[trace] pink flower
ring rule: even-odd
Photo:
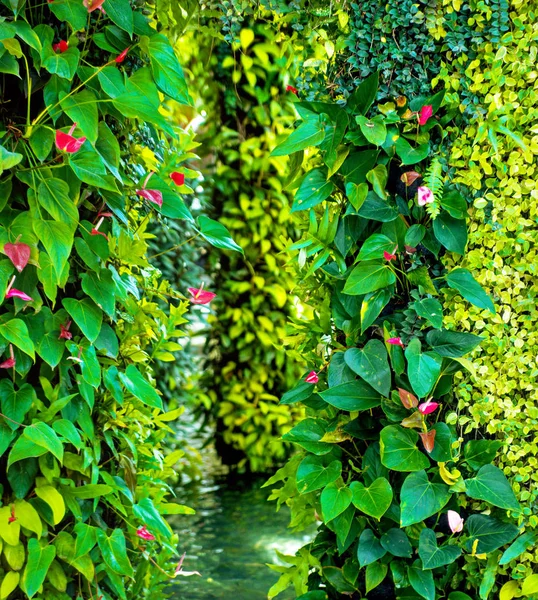
[[[115,62],[118,64],[122,63],[125,59],[130,49],[130,47],[129,47],[124,50],[115,58]]]
[[[418,203],[419,206],[424,206],[427,204],[434,202],[434,197],[433,193],[429,188],[425,186],[420,186],[417,191]]]
[[[418,121],[420,126],[424,126],[431,117],[432,117],[433,113],[433,109],[432,105],[424,105],[420,110],[420,112],[418,116]]]
[[[21,243],[6,243],[4,247],[4,252],[8,257],[11,261],[19,273],[24,269],[30,259],[31,249],[27,244]]]
[[[184,571],[182,567],[182,566],[186,553],[184,553],[181,557],[179,562],[175,569],[174,573],[174,577],[177,577],[178,575],[187,576],[197,575],[201,576],[201,574],[197,571]]]
[[[427,402],[423,403],[418,406],[418,410],[424,415],[427,415],[433,413],[438,408],[439,404],[435,402],[430,398]]]
[[[13,505],[11,508],[11,515],[8,519],[8,523],[16,522],[17,518],[15,514],[15,508]]]
[[[203,289],[203,285],[199,288],[191,288],[193,287],[188,288],[188,292],[190,293],[192,297],[191,302],[194,304],[209,304],[216,296],[216,294]]]
[[[101,7],[105,0],[83,0],[83,5],[87,8],[88,12],[91,12],[97,9],[101,9]]]
[[[385,260],[389,262],[396,259],[396,254],[393,254],[386,251],[384,251],[383,256]]]
[[[16,363],[16,361],[14,357],[10,357],[10,358],[0,364],[0,368],[7,369],[14,367],[15,367]]]
[[[155,536],[148,531],[145,525],[140,527],[139,527],[136,532],[137,536],[143,539],[148,541],[152,541],[156,539]]]
[[[140,189],[136,190],[136,194],[161,207],[163,203],[163,198],[162,193],[158,190],[153,190]]]
[[[452,533],[460,533],[463,529],[464,520],[457,512],[452,510],[448,510],[447,515],[448,519],[448,523]]]
[[[58,52],[63,53],[67,51],[68,49],[68,44],[66,41],[62,40],[58,43],[52,45],[54,52]]]
[[[318,374],[314,371],[311,371],[307,376],[305,379],[305,382],[312,384],[317,384],[319,380]]]
[[[60,325],[60,334],[58,339],[62,339],[71,340],[72,338],[72,334],[69,330],[71,325],[71,320],[68,320],[65,325],[61,324]]]
[[[296,95],[298,95],[298,90],[294,86],[288,85],[287,84],[286,91],[289,92],[290,92]]]
[[[185,178],[184,174],[178,172],[174,172],[170,174],[170,177],[174,182],[177,186],[181,186],[184,184]]]
[[[394,337],[386,340],[386,343],[399,346],[403,348],[405,346],[404,345],[400,337]]]
[[[16,297],[21,299],[25,301],[32,301],[33,299],[22,291],[12,288],[6,293],[5,297],[8,298]]]
[[[58,130],[56,133],[55,142],[58,149],[70,153],[74,153],[78,151],[84,143],[86,141],[86,137],[76,138],[72,136],[77,124],[74,122],[68,134],[65,133]]]
[[[98,235],[102,236],[106,239],[108,240],[108,239],[107,235],[103,232],[101,232],[94,227],[91,231],[90,234],[90,235],[94,236]]]

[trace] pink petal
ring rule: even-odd
[[[22,291],[12,288],[7,292],[7,293],[5,297],[8,298],[16,297],[21,299],[25,301],[32,301],[33,299]]]
[[[8,369],[13,367],[16,365],[16,361],[15,358],[10,358],[5,361],[1,363],[0,364],[0,368]]]
[[[142,526],[137,529],[136,533],[139,538],[149,541],[152,541],[156,539],[154,535],[153,535],[147,530],[146,526]]]
[[[4,252],[8,257],[16,268],[18,272],[22,272],[28,262],[30,258],[31,252],[31,248],[26,244],[22,243],[18,243],[12,244],[7,242],[4,247]]]
[[[59,150],[68,152],[69,153],[73,153],[77,152],[87,139],[85,137],[75,138],[71,135],[60,131],[56,131],[56,135],[55,139],[56,145]]]
[[[100,9],[105,0],[83,0],[83,5],[87,8],[88,12],[91,12],[97,9]]]
[[[307,376],[305,379],[305,382],[312,384],[314,384],[318,383],[319,379],[319,378],[316,372],[315,371],[311,371]]]
[[[418,406],[418,410],[424,415],[427,415],[433,413],[438,408],[439,404],[435,402],[431,401],[433,402],[429,402],[423,403]]]
[[[207,304],[211,302],[216,296],[216,294],[212,292],[201,289],[195,288],[188,288],[188,292],[190,293],[192,297],[191,302],[194,304]]]
[[[428,120],[432,117],[433,113],[433,109],[432,105],[426,105],[421,108],[419,116],[419,125],[422,126],[426,124]]]
[[[154,190],[140,189],[136,190],[136,194],[161,207],[163,203],[163,198],[162,193],[158,190]]]
[[[184,174],[178,172],[175,172],[171,173],[170,177],[174,182],[177,186],[181,186],[184,184],[185,178]]]
[[[399,346],[403,348],[405,346],[404,345],[400,337],[392,337],[394,338],[390,338],[385,341],[389,344],[395,345]]]
[[[464,520],[457,512],[452,510],[448,510],[447,515],[448,519],[448,523],[452,533],[460,533],[463,529]]]
[[[396,259],[396,255],[388,252],[386,251],[384,251],[383,255],[384,259],[390,262],[391,261]]]
[[[294,86],[288,85],[287,84],[286,91],[289,92],[290,92],[296,95],[298,95],[298,90]]]
[[[82,137],[80,138],[73,138],[73,140],[67,143],[66,148],[65,146],[65,151],[69,153],[74,153],[78,151],[84,143],[86,141],[86,137]]]
[[[130,49],[130,47],[129,47],[124,50],[115,58],[115,62],[118,64],[123,62],[125,59]]]
[[[434,197],[433,193],[429,188],[425,186],[420,186],[417,191],[418,203],[419,206],[423,206],[429,203],[434,202]]]

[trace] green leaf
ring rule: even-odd
[[[307,418],[302,420],[294,427],[282,436],[283,440],[295,443],[312,453],[318,455],[328,454],[332,449],[332,445],[328,443],[319,441],[324,437],[326,431],[321,420],[312,418]]]
[[[406,534],[402,529],[396,528],[391,528],[381,537],[380,541],[382,546],[390,553],[394,556],[405,558],[411,558],[413,549]]]
[[[425,159],[430,154],[430,147],[429,143],[426,143],[413,148],[406,139],[401,136],[396,140],[395,147],[397,155],[401,158],[403,166],[409,165],[413,165]]]
[[[76,31],[84,29],[86,26],[88,18],[88,12],[82,3],[76,0],[55,0],[47,5],[60,21],[67,21],[72,27]]]
[[[375,480],[369,487],[365,487],[362,483],[355,481],[351,483],[350,488],[353,493],[352,502],[354,506],[364,513],[379,520],[392,504],[393,492],[389,482],[383,476]]]
[[[502,471],[494,465],[486,464],[480,468],[478,472],[474,478],[465,480],[466,494],[472,498],[486,501],[495,506],[509,510],[520,511],[521,509],[510,484]]]
[[[28,558],[26,567],[24,571],[20,585],[30,599],[34,597],[38,592],[44,582],[50,567],[56,555],[56,546],[48,545],[42,548],[36,538],[30,538],[27,545],[28,551]]]
[[[39,422],[25,428],[23,432],[23,436],[33,443],[43,448],[54,455],[61,464],[63,461],[63,445],[56,433],[50,426],[42,422]]]
[[[37,537],[40,538],[43,530],[42,523],[38,513],[32,504],[21,499],[17,499],[14,503],[16,517],[22,527],[36,533]]]
[[[333,482],[340,477],[342,469],[342,463],[337,460],[329,461],[325,458],[311,455],[307,455],[300,464],[297,471],[297,490],[302,494],[314,491],[320,489]]]
[[[386,576],[388,571],[388,565],[377,562],[368,565],[366,569],[366,577],[365,581],[366,585],[366,592],[367,594],[372,590],[379,586],[382,583]]]
[[[446,423],[439,421],[433,425],[432,429],[436,431],[434,448],[429,455],[432,460],[438,462],[448,462],[453,459],[452,445],[456,439],[449,427]]]
[[[122,529],[114,529],[109,538],[102,529],[96,529],[98,545],[103,559],[106,565],[114,572],[129,577],[133,577],[133,571],[132,566],[127,556],[125,537]]]
[[[35,348],[30,336],[26,323],[20,319],[14,318],[0,325],[0,335],[4,337],[9,342],[26,354],[35,360]]]
[[[59,434],[76,448],[80,450],[85,446],[78,431],[74,424],[70,421],[66,419],[60,419],[54,421],[52,426],[55,432]]]
[[[318,205],[330,196],[334,189],[334,184],[326,179],[326,172],[321,169],[317,168],[310,171],[302,181],[295,195],[292,207],[292,212],[309,209]]]
[[[127,91],[114,98],[113,105],[120,114],[127,118],[138,119],[155,125],[167,133],[173,135],[173,129],[164,117],[158,112],[158,107],[149,101],[147,97],[141,96],[137,91]]]
[[[518,527],[510,523],[504,522],[490,516],[479,514],[473,514],[466,520],[466,527],[469,537],[465,545],[468,552],[472,551],[475,541],[478,540],[476,551],[478,554],[491,552],[512,541],[518,535],[519,531]]]
[[[427,473],[423,470],[407,476],[401,488],[401,511],[400,526],[405,527],[420,522],[437,513],[447,504],[450,498],[450,492],[447,485],[440,483],[431,483],[428,479]]]
[[[360,313],[361,323],[361,334],[365,332],[367,328],[373,324],[380,314],[383,309],[388,303],[392,296],[392,290],[385,288],[383,288],[374,292],[367,294],[362,301]]]
[[[417,448],[417,444],[419,437],[415,431],[395,425],[391,425],[382,429],[380,438],[381,460],[383,465],[395,471],[407,472],[418,471],[428,468],[430,464],[429,459]]]
[[[426,397],[434,387],[440,375],[442,363],[440,357],[432,353],[422,353],[419,338],[413,338],[405,350],[405,354],[408,364],[407,374],[414,392],[420,398]]]
[[[69,186],[62,180],[55,178],[44,178],[38,186],[37,197],[40,204],[53,218],[56,221],[67,224],[71,230],[75,229],[79,220],[79,215],[78,210],[74,202],[69,198]]]
[[[362,349],[354,348],[348,349],[345,353],[345,361],[348,366],[371,386],[385,397],[389,396],[391,385],[391,372],[388,360],[387,352],[384,344],[380,340],[374,339],[368,342]]]
[[[361,183],[357,184],[351,181],[347,181],[345,185],[346,193],[349,201],[355,210],[357,211],[360,209],[367,197],[368,191],[368,187],[367,183]]]
[[[79,521],[74,528],[74,532],[76,535],[76,540],[74,556],[76,557],[80,557],[91,551],[97,542],[97,538],[96,527],[93,527]]]
[[[43,66],[48,72],[61,78],[70,81],[74,78],[79,63],[80,53],[78,49],[73,47],[62,53],[55,53],[51,47],[44,46],[43,51]]]
[[[119,373],[120,380],[128,391],[139,400],[150,407],[156,408],[163,410],[162,398],[158,395],[155,389],[140,373],[134,365],[129,365],[124,373]]]
[[[0,145],[0,174],[5,170],[7,170],[15,166],[21,162],[23,155],[19,153],[15,152],[11,152],[7,150],[7,149]]]
[[[116,285],[113,280],[112,273],[107,269],[102,268],[98,273],[93,271],[83,273],[81,277],[82,289],[97,305],[100,308],[111,317],[114,317],[115,311],[115,295]]]
[[[310,398],[314,391],[314,386],[310,383],[306,382],[302,380],[293,388],[287,392],[283,394],[283,395],[280,401],[281,404],[293,404],[304,401]]]
[[[187,85],[179,62],[175,54],[174,50],[166,36],[157,34],[150,37],[148,48],[154,80],[160,90],[181,104],[192,105],[192,101],[188,93]]]
[[[461,554],[461,548],[453,545],[447,545],[438,547],[435,533],[433,530],[425,528],[420,532],[418,552],[422,562],[423,570],[430,570],[453,563]]]
[[[319,394],[324,401],[333,406],[341,410],[348,411],[357,411],[366,410],[380,405],[381,401],[380,394],[374,390],[371,386],[362,381],[350,381],[334,386]]]
[[[376,561],[384,556],[387,551],[383,548],[378,540],[370,529],[365,529],[360,536],[357,551],[357,555],[361,568]]]
[[[438,329],[441,329],[443,320],[442,304],[434,298],[423,298],[413,304],[415,310],[419,316],[428,320],[432,326]]]
[[[356,121],[359,126],[362,133],[368,141],[376,146],[382,146],[384,143],[387,135],[387,131],[383,115],[378,115],[370,119],[369,119],[361,115],[356,117]]]
[[[97,76],[103,90],[109,97],[114,99],[126,92],[125,79],[123,73],[114,66],[107,66],[99,72]]]
[[[309,147],[317,146],[325,139],[325,127],[321,118],[314,120],[310,120],[303,123],[289,135],[286,140],[274,148],[270,156],[282,156],[289,155]]]
[[[110,494],[113,490],[112,486],[101,484],[87,484],[82,486],[71,488],[69,489],[69,493],[77,498],[82,499],[91,499],[103,496]]]
[[[502,555],[499,564],[504,565],[519,557],[524,552],[528,549],[534,548],[538,539],[538,534],[533,531],[527,531],[513,542]]]
[[[399,213],[397,209],[382,198],[378,196],[375,192],[369,190],[366,200],[358,211],[358,215],[365,219],[387,223],[397,220]]]
[[[437,289],[436,289],[430,276],[427,267],[422,266],[406,273],[406,275],[410,283],[417,286],[422,288],[423,292],[434,295],[438,295]]]
[[[73,298],[66,298],[62,300],[63,306],[88,340],[93,343],[98,337],[101,328],[103,315],[101,310],[90,299],[86,298],[82,300],[77,300]]]
[[[8,426],[11,430],[15,430],[19,427],[18,423],[23,423],[26,415],[29,411],[34,403],[38,403],[34,388],[28,383],[24,383],[17,391],[10,379],[2,379],[0,382],[0,397],[2,413],[11,419],[5,421]]]
[[[471,440],[464,446],[464,456],[467,463],[473,470],[477,470],[484,465],[491,463],[495,457],[498,449],[502,447],[503,443],[497,440]]]
[[[347,486],[340,486],[335,482],[334,482],[327,485],[321,494],[321,505],[323,517],[325,522],[330,521],[346,510],[352,502],[353,493]]]
[[[34,231],[38,238],[43,244],[50,258],[56,274],[56,284],[61,281],[63,272],[66,267],[71,251],[73,243],[73,233],[67,225],[68,224],[47,220],[34,220],[33,225]]]
[[[454,219],[466,219],[467,217],[468,204],[461,194],[455,190],[451,190],[442,195],[441,200],[441,205]]]
[[[343,594],[350,594],[356,590],[355,585],[352,585],[348,579],[344,575],[343,569],[332,566],[325,566],[323,569],[323,576],[338,593]]]
[[[118,192],[117,184],[113,177],[107,174],[102,157],[96,152],[92,150],[81,150],[69,157],[69,164],[78,179],[89,185],[115,192]]]
[[[165,538],[168,539],[172,536],[172,531],[170,527],[153,504],[152,500],[148,498],[144,498],[137,504],[133,505],[133,512],[138,519],[148,526],[149,530],[154,533],[158,533]]]
[[[442,212],[433,222],[433,228],[434,234],[438,241],[448,250],[462,255],[465,253],[465,249],[467,242],[467,227],[465,221],[455,219],[447,213]]]
[[[226,227],[219,223],[203,215],[198,218],[198,223],[201,235],[212,245],[217,248],[233,250],[243,253],[243,249],[233,240],[230,233]]]
[[[411,246],[415,249],[425,236],[426,230],[424,226],[420,224],[413,224],[407,231],[405,235],[405,245]]]
[[[407,568],[407,575],[411,586],[420,596],[426,600],[435,600],[436,598],[435,585],[433,575],[431,571],[423,571],[421,562],[417,560],[413,564],[412,566]]]
[[[387,287],[396,282],[396,277],[394,273],[385,262],[371,261],[365,261],[354,267],[346,281],[343,292],[344,294],[355,295],[361,295]]]
[[[8,471],[12,465],[18,462],[29,458],[33,458],[41,456],[47,453],[47,451],[44,447],[37,444],[22,436],[20,436],[12,447],[8,457]]]
[[[54,132],[51,128],[41,125],[39,125],[33,129],[29,140],[30,146],[38,159],[42,162],[48,157],[53,145],[55,136]]]
[[[374,72],[361,82],[361,83],[357,88],[350,96],[346,106],[352,113],[356,113],[364,115],[373,104],[377,96],[379,81],[379,72]]]
[[[372,234],[362,245],[356,260],[363,260],[382,259],[384,251],[392,253],[395,248],[395,242],[383,234]]]
[[[480,344],[484,339],[473,334],[456,332],[445,330],[430,330],[426,337],[426,341],[435,352],[441,356],[454,358],[463,356],[470,352]]]
[[[76,94],[64,97],[60,103],[61,107],[82,132],[85,137],[93,144],[96,142],[98,135],[98,117],[97,98],[93,92],[87,88]]]
[[[131,37],[134,30],[133,12],[129,0],[115,0],[112,2],[107,2],[106,11],[106,15],[121,29],[127,32]]]
[[[15,76],[20,77],[19,70],[19,65],[16,58],[8,53],[4,53],[0,58],[0,73],[10,74]]]
[[[486,309],[495,314],[495,308],[491,299],[467,269],[461,268],[453,269],[453,270],[446,275],[446,282],[450,288],[457,290],[464,298],[479,308]]]

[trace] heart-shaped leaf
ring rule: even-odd
[[[428,479],[427,472],[423,470],[418,472],[409,474],[402,485],[401,494],[401,519],[400,523],[401,527],[405,527],[421,521],[438,512],[446,505],[450,498],[449,488],[445,484],[437,483],[431,483]]]
[[[461,554],[462,550],[458,546],[452,545],[438,546],[436,536],[433,530],[425,528],[420,532],[418,553],[422,561],[422,566],[424,570],[429,570],[453,563]]]
[[[333,519],[346,510],[352,501],[353,493],[348,487],[337,485],[337,482],[333,482],[326,486],[321,495],[321,506],[324,519],[327,522]]]
[[[346,364],[365,381],[376,390],[384,396],[388,397],[391,386],[391,374],[387,352],[385,346],[380,340],[375,339],[369,341],[363,349],[353,348],[346,351],[345,356]]]
[[[352,501],[355,507],[366,514],[379,520],[388,509],[392,503],[393,493],[390,483],[383,477],[378,477],[369,487],[365,487],[361,482],[355,481],[351,483],[350,488],[353,493]]]
[[[27,264],[30,258],[31,250],[30,246],[26,244],[20,242],[15,244],[6,243],[4,247],[4,252],[8,257],[11,261],[17,270],[17,271],[21,272]]]
[[[359,543],[357,551],[357,554],[360,566],[363,567],[376,561],[384,556],[387,551],[382,546],[379,540],[375,536],[373,532],[369,529],[365,529],[362,533],[359,539]]]
[[[465,480],[466,492],[469,497],[476,499],[483,500],[501,508],[518,511],[521,508],[507,478],[499,468],[493,465],[487,464],[480,468],[477,474],[474,478]]]

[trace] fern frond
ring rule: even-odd
[[[440,201],[443,192],[444,184],[444,179],[442,169],[442,165],[440,161],[437,157],[434,157],[424,176],[424,183],[433,193],[435,200]]]

